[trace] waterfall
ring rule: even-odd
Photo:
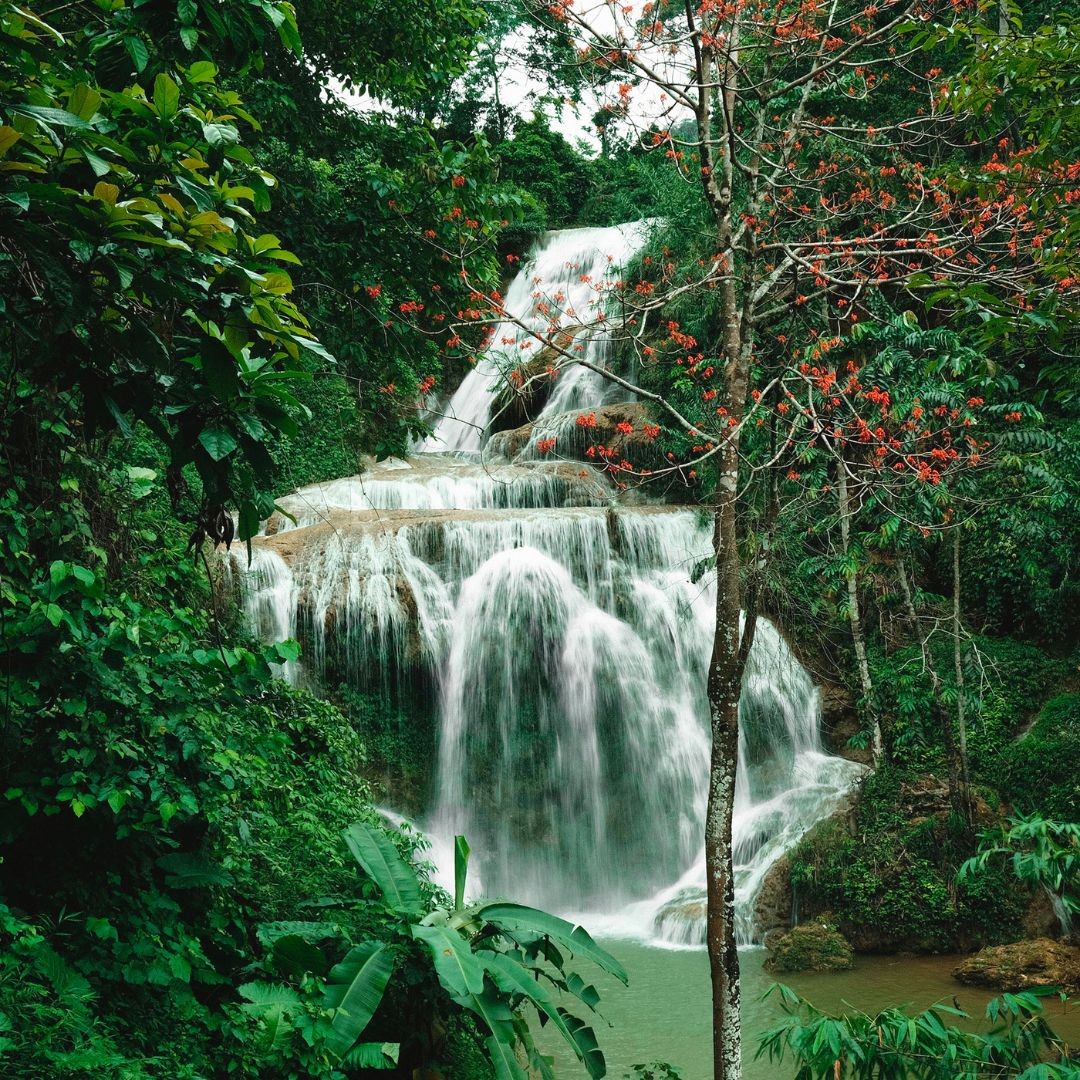
[[[302,671],[286,671],[288,677],[351,683],[394,696],[423,686],[439,730],[431,804],[419,824],[433,834],[436,855],[456,832],[468,836],[485,890],[586,918],[595,930],[684,945],[703,942],[704,889],[703,834],[709,755],[706,679],[715,607],[715,573],[701,571],[711,552],[711,525],[699,509],[658,505],[621,506],[604,474],[568,462],[478,460],[475,454],[427,453],[379,464],[360,476],[308,487],[280,501],[293,520],[276,515],[256,541],[244,599],[248,618],[264,639],[296,636],[306,645]],[[773,626],[760,622],[744,679],[734,829],[738,931],[741,943],[753,941],[752,903],[770,866],[806,829],[842,802],[860,768],[822,750],[818,692]],[[492,373],[505,358],[493,358],[470,373],[447,412],[473,425],[439,424],[438,445],[474,446],[491,423]],[[577,277],[597,278],[596,243],[622,236],[624,257],[639,230],[576,230],[550,235],[534,260],[537,267],[574,266]],[[609,389],[569,377],[545,408],[596,406]],[[508,308],[531,279],[529,269],[510,288]],[[567,278],[565,306],[586,304]]]
[[[651,223],[644,221],[610,227],[562,230],[548,233],[510,285],[503,305],[508,319],[496,327],[489,347],[444,408],[444,414],[431,437],[420,446],[421,452],[452,451],[480,451],[500,391],[510,371],[531,359],[538,350],[536,339],[529,331],[565,340],[568,348],[601,369],[608,366],[611,330],[619,323],[609,301],[619,271],[645,245]],[[539,415],[552,415],[602,404],[619,396],[618,389],[601,375],[582,366],[570,366],[558,373],[553,390]]]

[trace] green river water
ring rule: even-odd
[[[701,950],[660,949],[623,940],[600,942],[627,968],[629,988],[606,976],[593,980],[602,996],[601,1011],[611,1027],[598,1020],[594,1027],[608,1064],[608,1077],[617,1080],[635,1063],[664,1060],[682,1069],[686,1080],[708,1080],[710,1073],[710,989],[706,954]],[[950,977],[958,957],[884,957],[859,957],[854,970],[842,973],[785,975],[783,981],[824,1011],[841,1011],[848,1002],[867,1012],[902,1003],[921,1010],[939,1001],[950,1005],[955,994],[964,1010],[979,1017],[992,993],[963,986]],[[762,1001],[762,996],[777,977],[763,970],[764,950],[754,949],[740,952],[746,1080],[789,1080],[794,1069],[752,1059],[760,1034],[774,1024],[781,1013],[773,998]],[[1059,1035],[1080,1045],[1080,1007],[1067,1008],[1054,1001],[1046,1007],[1050,1022]],[[555,1052],[558,1075],[565,1078],[585,1077],[584,1071],[569,1052],[549,1042],[550,1052]]]

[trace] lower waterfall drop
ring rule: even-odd
[[[236,559],[249,624],[267,641],[294,637],[305,644],[303,659],[282,672],[293,681],[346,682],[389,697],[423,690],[438,731],[432,802],[416,821],[434,837],[433,853],[451,850],[454,833],[466,834],[484,891],[572,915],[595,933],[683,946],[704,943],[704,821],[709,762],[706,671],[712,643],[715,595],[710,522],[698,508],[620,504],[604,474],[578,464],[521,457],[512,462],[459,452],[385,461],[359,476],[311,486],[280,501],[292,520],[276,514],[253,544],[254,560]],[[862,767],[824,752],[818,692],[773,625],[760,619],[744,679],[734,822],[737,940],[754,942],[753,905],[768,869],[807,829],[842,805]],[[544,257],[558,264],[561,244],[578,253],[585,239],[571,230],[548,238]],[[545,418],[556,427],[573,414]]]

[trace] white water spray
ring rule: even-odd
[[[613,288],[622,267],[644,246],[649,234],[649,222],[638,222],[611,227],[563,230],[548,233],[508,289],[503,305],[508,319],[497,326],[488,349],[447,404],[433,435],[418,448],[423,452],[452,451],[480,451],[488,431],[498,393],[511,371],[527,361],[539,348],[536,334],[551,338],[566,337],[568,349],[596,367],[608,367],[611,330],[618,325],[618,313],[611,308]],[[600,374],[583,366],[571,365],[560,371],[541,415],[549,415],[596,406],[619,398],[619,390]]]
[[[699,510],[660,506],[618,507],[604,476],[577,465],[540,461],[490,463],[426,453],[414,459],[384,463],[361,476],[307,488],[282,501],[296,523],[274,520],[256,544],[245,607],[264,638],[298,637],[306,643],[305,668],[310,678],[342,680],[391,694],[426,686],[440,733],[432,802],[424,823],[435,839],[436,858],[456,832],[468,835],[486,891],[580,915],[594,931],[687,945],[704,941],[703,831],[709,751],[706,668],[711,649],[715,603],[715,575],[696,572],[711,554],[711,528]],[[760,622],[744,681],[734,828],[738,938],[753,941],[752,906],[768,868],[805,830],[839,805],[861,768],[823,752],[817,691],[773,626]],[[468,424],[440,423],[437,445],[477,449],[490,417],[501,355],[482,362],[463,384],[448,411]],[[592,278],[608,258],[595,245],[621,237],[620,257],[626,258],[642,227],[574,231],[549,236],[536,261]],[[566,421],[553,407],[576,409],[602,404],[610,384],[575,379],[572,368],[547,403],[545,423]],[[564,305],[588,303],[565,278]],[[530,287],[519,278],[509,292],[508,308]]]

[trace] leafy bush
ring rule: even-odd
[[[268,1062],[315,1059],[307,1066],[343,1064],[378,1068],[399,1065],[407,1071],[439,1067],[445,1022],[471,1023],[497,1077],[526,1080],[518,1054],[542,1075],[550,1075],[550,1060],[539,1053],[524,1014],[526,1005],[535,1009],[542,1023],[550,1023],[572,1048],[591,1078],[605,1075],[605,1063],[591,1028],[559,1003],[574,997],[591,1010],[600,1000],[594,988],[566,967],[565,955],[586,959],[625,982],[625,971],[581,929],[544,912],[515,904],[486,902],[465,906],[464,897],[469,849],[463,837],[457,837],[453,902],[432,906],[415,871],[382,830],[358,822],[345,831],[346,844],[376,893],[375,908],[384,920],[375,939],[333,941],[326,922],[292,922],[272,928],[273,963],[278,973],[293,976],[289,983],[252,982],[239,988],[247,1003],[241,1009],[257,1023],[257,1043],[266,1048]],[[415,1005],[415,987],[427,975],[442,991],[422,1012]],[[331,968],[329,947],[344,957]],[[385,1010],[382,1003],[396,991],[399,999]],[[373,902],[366,896],[358,906],[369,911]],[[330,940],[326,950],[313,944]]]
[[[1080,775],[1076,766],[1080,759],[1080,692],[1058,695],[1046,703],[1030,730],[993,761],[990,774],[1004,797],[1022,812],[1035,812],[1060,821],[1080,821]]]
[[[1029,898],[1014,887],[1006,888],[1000,871],[957,887],[954,881],[957,867],[972,852],[965,828],[952,821],[942,794],[942,806],[915,810],[905,804],[919,799],[904,787],[918,777],[887,766],[865,780],[852,834],[842,822],[831,821],[811,831],[791,854],[793,887],[800,916],[805,919],[824,911],[832,912],[844,936],[862,951],[918,950],[931,952],[946,951],[1008,939],[1018,925]]]
[[[994,782],[997,760],[1011,752],[1010,741],[1069,671],[1067,663],[1028,643],[1008,639],[977,636],[964,654],[966,692],[968,696],[968,742],[974,778]],[[886,655],[876,652],[871,655],[872,674],[893,759],[907,766],[935,770],[942,762],[940,721],[933,698],[930,679],[924,673],[919,647],[911,646]],[[944,639],[934,644],[934,657],[938,671],[943,673],[942,701],[949,707],[955,704],[955,690],[949,677],[953,669],[952,644]]]
[[[973,1032],[949,1018],[970,1019],[961,1009],[939,1004],[912,1016],[903,1008],[888,1008],[874,1016],[854,1010],[840,1016],[825,1015],[787,987],[777,984],[765,996],[778,995],[785,1015],[780,1023],[762,1035],[756,1055],[778,1064],[790,1057],[797,1068],[795,1080],[977,1080],[981,1077],[1014,1077],[1018,1080],[1074,1080],[1077,1070],[1062,1059],[1068,1050],[1046,1021],[1040,993],[1006,994],[992,1000],[985,1009],[989,1030]],[[1047,1058],[1057,1058],[1062,1064],[1048,1064]]]

